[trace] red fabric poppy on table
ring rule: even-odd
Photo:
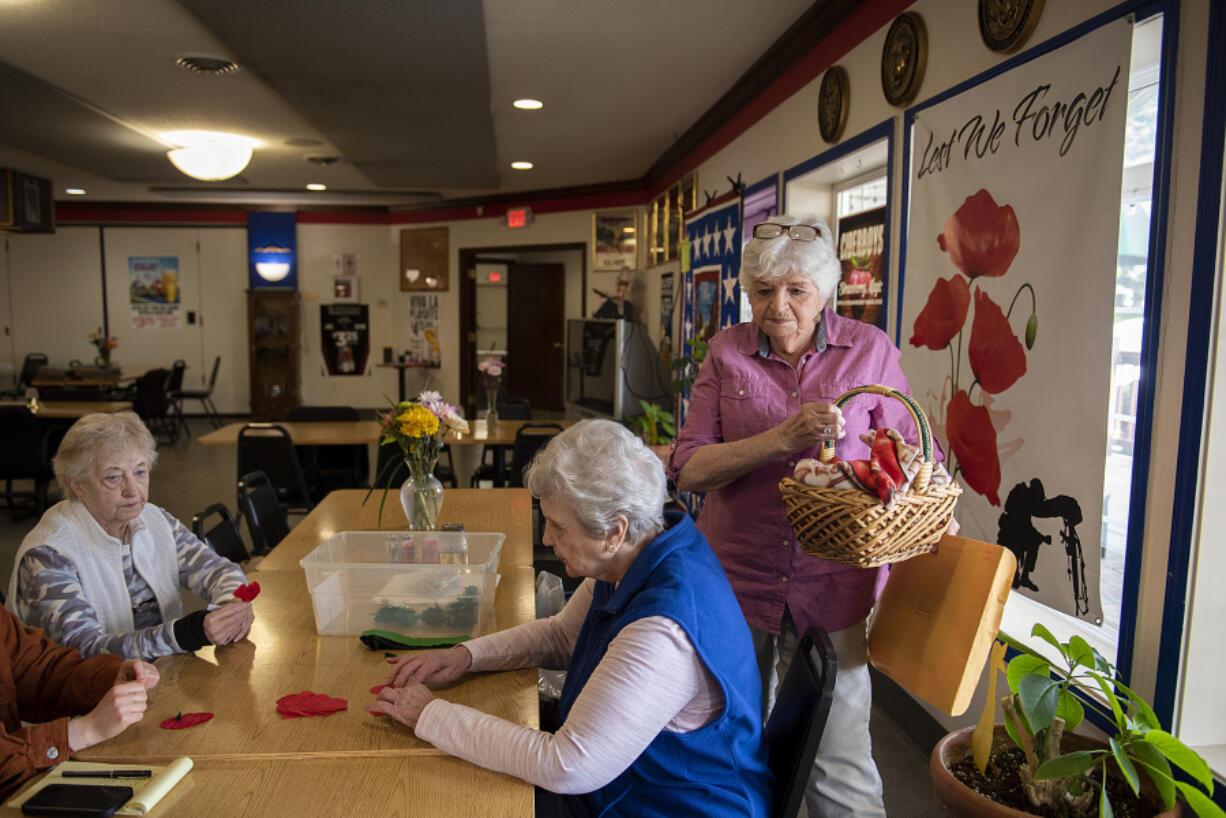
[[[246,602],[250,602],[259,595],[261,589],[258,582],[252,582],[252,583],[241,586],[234,591],[234,596],[240,600]]]
[[[1020,244],[1020,228],[1014,211],[1009,205],[999,206],[986,189],[981,189],[966,200],[946,222],[943,233],[937,237],[939,247],[948,253],[954,265],[972,279],[979,276],[998,277],[1005,274],[1018,251]]]
[[[206,722],[212,719],[215,714],[206,712],[198,713],[179,713],[176,717],[164,720],[159,725],[165,729],[183,729],[195,726]]]
[[[970,301],[969,285],[962,276],[956,274],[947,279],[937,279],[925,306],[916,319],[910,345],[918,347],[927,347],[934,350],[944,349],[964,325]]]
[[[327,715],[340,710],[347,710],[347,703],[345,699],[333,697],[308,691],[282,696],[277,702],[277,709],[281,714],[283,719]]]
[[[975,290],[975,313],[968,350],[968,361],[982,389],[990,394],[999,394],[1013,385],[1027,370],[1025,350],[1013,331],[1002,309],[983,290]]]
[[[1000,506],[999,490],[1001,475],[997,443],[997,436],[986,407],[972,404],[966,390],[959,390],[950,401],[947,407],[947,426],[951,448],[956,456],[967,484],[977,492],[986,497],[992,505]]]

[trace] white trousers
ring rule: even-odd
[[[869,723],[871,712],[871,684],[867,661],[867,624],[863,621],[829,635],[837,655],[838,667],[831,710],[806,789],[805,801],[809,818],[885,818],[881,780],[872,756]],[[756,657],[763,686],[763,723],[774,704],[779,684],[784,677],[799,644],[799,636],[790,613],[785,609],[780,635],[776,636],[751,626]]]

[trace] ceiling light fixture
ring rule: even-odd
[[[528,98],[521,99],[518,99],[513,102],[513,106],[522,110],[538,110],[543,107],[543,103],[539,100]]]
[[[251,159],[253,148],[259,145],[258,141],[241,135],[206,131],[179,131],[162,134],[163,139],[176,147],[167,152],[168,158],[184,174],[203,181],[219,181],[235,176],[245,168]]]
[[[65,189],[65,194],[71,195],[78,196],[86,194],[86,189],[70,187]]]
[[[511,168],[518,170],[528,170],[533,169],[534,165],[532,162],[524,161],[516,161],[511,163]]]
[[[305,186],[307,190],[316,191],[323,191],[327,190],[327,185],[320,183],[309,183]]]

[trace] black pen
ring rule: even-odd
[[[110,770],[88,771],[79,771],[71,770],[62,772],[61,776],[65,778],[107,778],[111,779],[122,778],[149,778],[152,774],[151,770],[137,770]]]

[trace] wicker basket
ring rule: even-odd
[[[856,395],[868,393],[891,397],[900,401],[907,407],[918,429],[923,463],[908,492],[896,496],[893,506],[888,508],[876,497],[857,490],[813,487],[790,478],[783,479],[779,486],[791,525],[806,554],[828,560],[868,568],[899,561],[933,551],[952,518],[955,503],[962,490],[955,481],[943,486],[929,486],[933,464],[931,431],[924,413],[912,398],[896,390],[878,384],[849,390],[835,402],[840,408]],[[820,454],[823,463],[834,458],[834,442],[823,442]]]

